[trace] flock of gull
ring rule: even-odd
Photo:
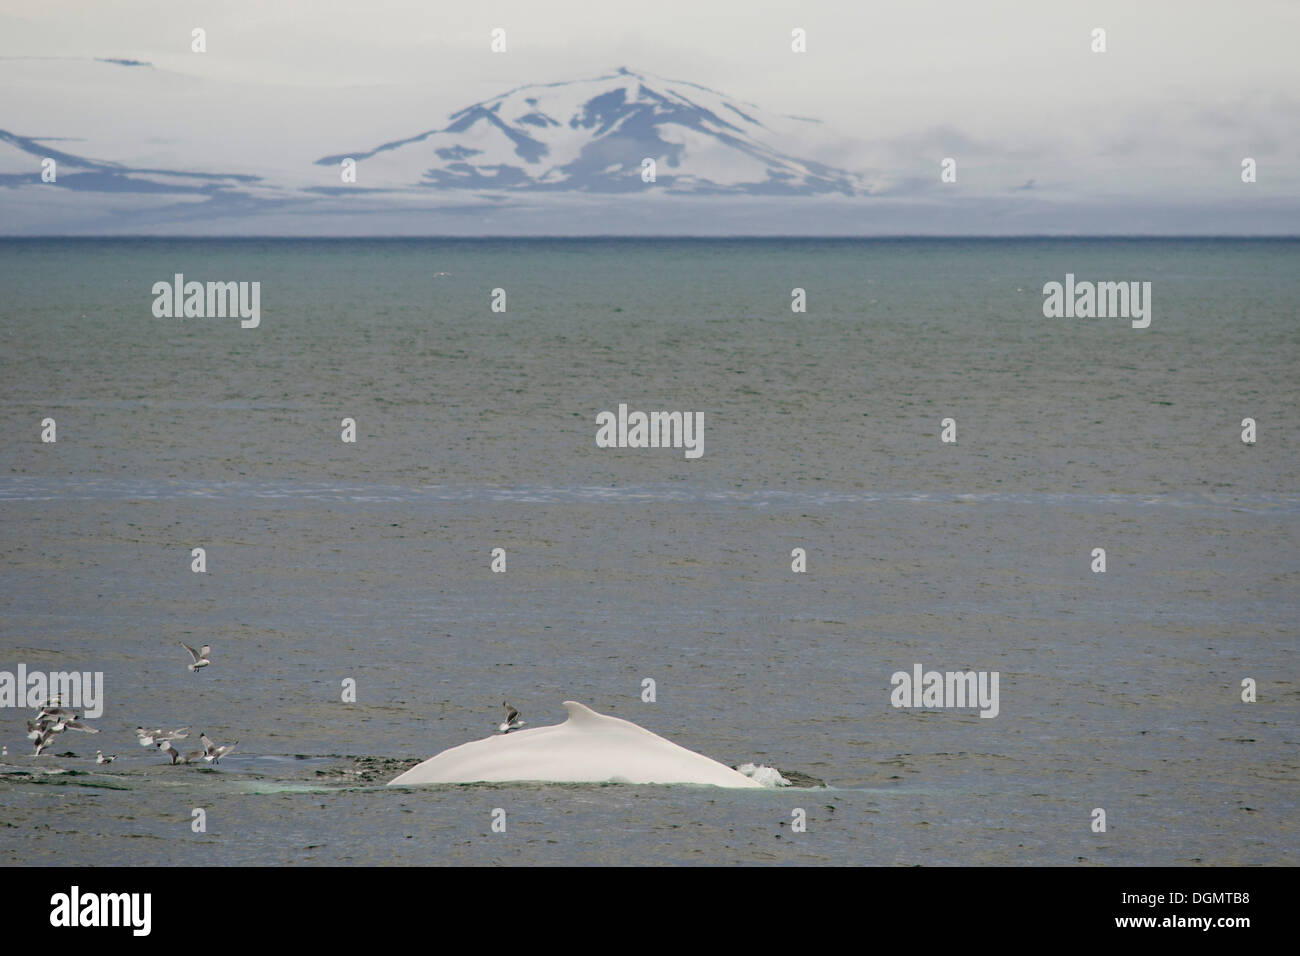
[[[159,751],[168,755],[173,765],[195,763],[201,760],[212,763],[219,763],[221,757],[231,752],[239,741],[229,745],[217,746],[206,734],[200,733],[199,738],[203,748],[183,754],[173,745],[172,741],[184,739],[190,735],[187,727],[169,731],[159,729],[147,730],[142,727],[136,727],[138,743],[143,747],[156,746]]]
[[[217,764],[221,758],[233,751],[239,741],[226,745],[216,745],[204,732],[199,734],[202,750],[193,750],[183,754],[173,745],[173,741],[182,740],[189,736],[189,728],[183,728],[167,731],[160,728],[148,730],[143,727],[136,727],[137,742],[143,747],[154,747],[169,757],[172,765],[196,763],[201,761]],[[33,741],[36,756],[40,755],[51,746],[55,736],[67,730],[96,734],[101,731],[84,722],[86,717],[61,706],[62,700],[57,696],[39,708],[36,718],[27,720],[27,739]],[[210,665],[210,645],[205,644],[197,650],[182,642],[178,642],[191,654],[192,662],[186,666],[192,673]],[[107,755],[97,749],[96,764],[108,764],[117,759],[117,754]],[[8,756],[7,746],[1,755]]]
[[[161,728],[151,729],[136,727],[137,742],[143,747],[155,747],[162,753],[169,757],[172,765],[197,763],[201,761],[217,764],[221,758],[233,751],[238,741],[228,745],[216,745],[205,733],[198,734],[202,749],[182,753],[172,742],[189,738],[189,728],[184,727],[168,731]],[[56,697],[39,709],[35,719],[27,721],[27,739],[34,741],[35,755],[39,755],[49,748],[55,735],[70,730],[96,734],[101,731],[84,723],[84,717],[62,707],[60,699]],[[189,653],[193,661],[187,667],[192,673],[210,665],[210,645],[205,644],[197,650],[183,642],[179,642]],[[508,733],[523,726],[526,722],[519,719],[519,712],[508,703],[503,703],[507,718],[498,727],[499,733]],[[97,749],[95,762],[107,765],[117,759],[117,754],[107,755]]]
[[[94,728],[83,722],[83,718],[60,706],[61,700],[57,697],[40,708],[34,720],[27,720],[27,739],[34,741],[35,753],[38,756],[50,746],[55,735],[68,729],[88,733],[99,733],[98,729]],[[101,756],[102,752],[96,751]]]

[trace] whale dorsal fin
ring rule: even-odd
[[[569,715],[568,722],[580,724],[594,724],[606,719],[603,715],[599,714],[583,704],[569,700],[562,703]]]

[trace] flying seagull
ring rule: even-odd
[[[505,701],[503,705],[507,712],[506,720],[500,724],[498,729],[502,733],[508,733],[510,730],[517,729],[527,723],[520,720],[518,711]]]
[[[210,658],[210,645],[204,644],[198,652],[196,650],[183,642],[177,642],[189,652],[193,660],[187,667],[192,672],[196,672],[201,668],[208,666],[211,663]]]
[[[210,762],[219,763],[220,758],[226,755],[234,749],[238,742],[237,741],[229,745],[217,746],[204,734],[200,734],[200,740],[204,747],[204,759]]]
[[[137,727],[136,732],[138,740],[141,746],[146,747],[157,745],[161,747],[162,742],[178,739],[182,739],[188,736],[188,728],[181,728],[171,731],[165,731],[161,729],[146,730],[142,727]]]

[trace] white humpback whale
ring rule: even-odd
[[[462,744],[439,753],[395,778],[389,785],[402,786],[447,783],[502,782],[569,782],[653,784],[703,784],[732,788],[763,788],[758,782],[718,762],[673,743],[626,720],[600,714],[575,701],[565,701],[568,719],[560,724],[510,732]]]

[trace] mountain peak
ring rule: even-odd
[[[766,116],[758,107],[694,83],[663,78],[621,66],[601,76],[521,86],[451,113],[446,126],[365,150],[322,157],[318,165],[335,165],[347,156],[365,164],[367,181],[392,189],[413,186],[472,191],[555,191],[617,193],[662,191],[674,194],[803,195],[834,193],[853,195],[867,191],[855,175],[790,154],[791,143],[774,131],[782,118]]]

